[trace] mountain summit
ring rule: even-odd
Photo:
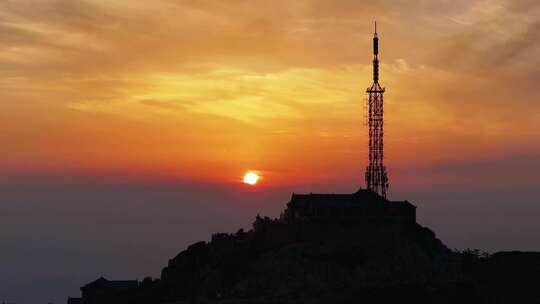
[[[540,271],[540,253],[504,252],[491,255],[480,255],[478,251],[455,252],[446,247],[431,230],[416,223],[416,207],[407,201],[390,201],[369,190],[360,190],[351,194],[293,194],[281,216],[275,219],[257,216],[250,231],[240,230],[234,234],[218,233],[213,235],[210,242],[197,242],[170,260],[158,280],[145,279],[137,289],[131,289],[127,292],[113,289],[92,291],[85,288],[87,299],[82,299],[83,304],[134,303],[351,303],[365,302],[392,303],[398,301],[421,303],[454,303],[459,302],[494,303],[511,303],[518,298],[520,303],[535,303],[539,298],[533,283]]]

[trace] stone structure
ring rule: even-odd
[[[78,297],[68,297],[67,302],[67,304],[83,304],[83,302],[82,298]]]
[[[108,280],[102,277],[101,277],[96,280],[81,287],[80,289],[82,293],[82,304],[114,304],[118,303],[119,299],[124,299],[126,294],[128,294],[132,291],[136,290],[139,286],[139,282],[136,280],[114,281]]]
[[[386,221],[410,223],[416,223],[416,207],[408,201],[390,201],[373,191],[366,189],[361,189],[356,192],[351,194],[293,194],[289,203],[280,220],[291,222],[307,220],[350,221],[366,222],[367,221]]]

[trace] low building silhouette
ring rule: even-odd
[[[293,194],[289,203],[280,220],[287,221],[318,220],[365,221],[392,221],[410,223],[416,223],[416,206],[407,201],[391,201],[368,189],[361,189],[356,192],[351,194]]]
[[[130,280],[116,281],[108,280],[103,277],[101,277],[96,280],[81,287],[80,289],[82,293],[82,302],[78,303],[89,304],[111,304],[118,303],[121,299],[125,299],[126,294],[138,288],[139,284],[138,280]],[[78,304],[77,302],[71,303],[67,304]]]
[[[81,297],[68,297],[67,302],[67,304],[83,304],[83,301]]]

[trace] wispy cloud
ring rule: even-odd
[[[344,157],[337,151],[349,151],[363,140],[365,134],[352,131],[361,124],[364,91],[370,80],[371,35],[374,19],[378,19],[381,36],[382,82],[387,88],[387,132],[390,151],[406,150],[410,144],[429,149],[440,158],[452,158],[448,140],[462,140],[470,146],[469,155],[517,142],[527,145],[538,134],[539,96],[535,87],[539,79],[539,5],[534,1],[383,1],[368,3],[361,1],[274,1],[267,3],[244,1],[221,2],[215,1],[180,2],[174,1],[78,1],[57,0],[53,1],[3,1],[0,7],[0,103],[9,103],[2,122],[12,129],[28,130],[33,124],[20,117],[38,117],[42,108],[48,109],[48,117],[61,127],[52,128],[49,141],[67,148],[70,144],[61,140],[69,130],[99,144],[102,133],[96,128],[74,127],[70,114],[106,129],[127,130],[131,122],[143,123],[148,130],[168,130],[174,133],[164,136],[162,131],[153,133],[157,138],[171,136],[181,142],[190,142],[193,152],[208,148],[203,142],[177,128],[189,129],[197,136],[220,134],[224,139],[212,138],[215,144],[249,142],[253,149],[277,156],[275,145],[298,145],[298,156],[317,145],[323,139],[328,147],[343,145],[332,150],[336,158]],[[34,147],[38,153],[52,155],[54,148],[31,136],[24,139],[11,131],[5,141],[14,147]],[[103,153],[100,159],[122,159],[117,153]],[[212,156],[225,163],[238,156]],[[142,164],[152,158],[147,154],[139,157]],[[292,161],[308,163],[300,157],[291,156]],[[82,152],[74,144],[71,156]],[[405,161],[415,158],[412,154],[399,159]]]

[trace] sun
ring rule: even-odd
[[[252,171],[248,171],[250,172],[246,172],[243,178],[243,182],[250,185],[254,185],[259,181],[260,177],[258,174]]]

